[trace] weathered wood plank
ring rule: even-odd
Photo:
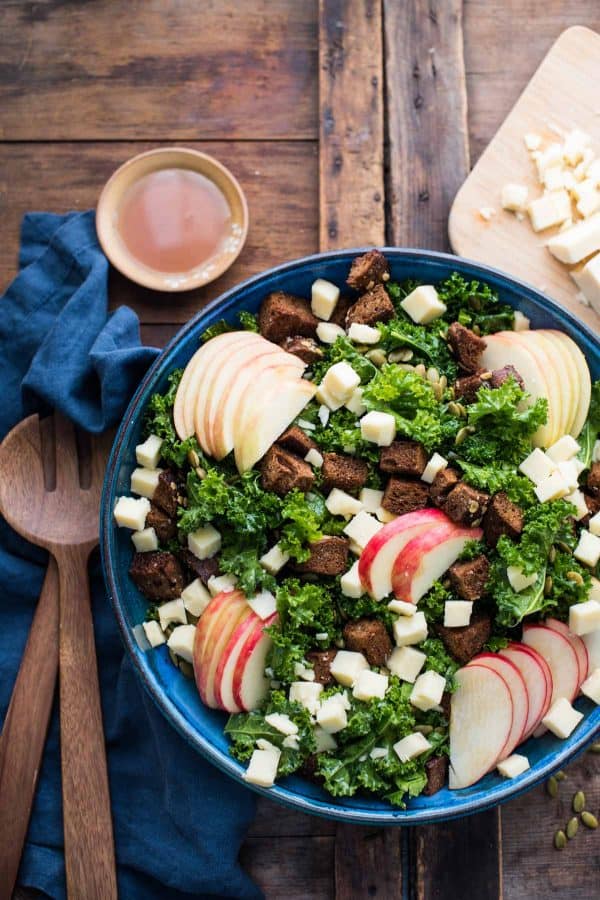
[[[335,836],[336,828],[335,822],[319,817],[308,815],[265,798],[259,797],[255,819],[249,831],[249,837],[274,838],[309,836]]]
[[[398,828],[377,829],[350,825],[339,825],[336,833],[335,850],[335,892],[336,900],[358,900],[358,898],[378,897],[384,900],[402,897],[402,830]]]
[[[383,82],[381,0],[319,0],[320,171],[320,246],[322,250],[340,247],[385,243],[383,164]]]
[[[335,896],[332,860],[334,838],[326,836],[318,837],[267,837],[263,838],[251,837],[244,843],[240,856],[240,860],[244,868],[262,889],[269,900],[332,900]]]
[[[220,0],[211,2],[147,0],[127,3],[99,0],[93,3],[66,3],[61,0],[7,0],[2,5],[2,27],[0,31],[0,104],[3,112],[0,136],[14,140],[144,139],[157,140],[313,138],[317,137],[316,6],[314,0],[298,3],[287,0]]]
[[[444,249],[448,246],[447,221],[450,206],[456,192],[469,170],[466,91],[463,59],[462,0],[416,0],[410,3],[398,3],[393,0],[384,0],[387,129],[389,149],[387,195],[389,204],[388,240],[391,244]]]

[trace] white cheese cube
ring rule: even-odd
[[[523,313],[518,310],[514,311],[513,331],[519,332],[529,330],[530,326],[530,321]]]
[[[154,551],[158,549],[158,539],[154,527],[149,527],[141,530],[137,531],[132,534],[132,541],[135,547],[136,551],[141,553]]]
[[[548,191],[556,191],[565,187],[565,179],[566,171],[561,164],[554,166],[550,166],[544,170],[542,177],[542,183]]]
[[[342,404],[349,400],[354,391],[360,384],[360,378],[348,362],[343,361],[336,363],[327,370],[323,380],[323,384],[327,392],[337,401],[341,401]]]
[[[469,601],[457,601],[451,600],[444,603],[444,627],[461,627],[469,625],[472,613],[473,603]]]
[[[317,725],[314,730],[314,734],[316,745],[316,753],[326,752],[337,749],[337,743],[334,737]]]
[[[382,524],[386,524],[391,521],[393,521],[398,516],[382,506],[376,510],[376,514],[377,518]]]
[[[154,496],[162,469],[157,469],[135,468],[131,475],[131,492],[150,499]]]
[[[587,218],[597,212],[600,207],[600,192],[597,190],[587,193],[577,202],[576,207],[578,212],[583,218]]]
[[[193,654],[194,642],[196,631],[196,626],[191,624],[181,625],[174,628],[167,642],[167,646],[178,656],[190,663],[193,663]]]
[[[580,268],[571,270],[570,275],[588,302],[596,312],[600,312],[600,253],[594,256],[584,265]]]
[[[271,751],[275,751],[278,749],[276,745],[269,741],[263,738],[256,739],[256,747],[261,750]]]
[[[332,695],[321,703],[316,716],[317,722],[325,733],[334,734],[346,727],[347,723],[347,714],[343,699],[338,695]]]
[[[600,581],[596,578],[592,576],[591,581],[591,585],[588,594],[588,600],[594,600],[600,602]]]
[[[344,491],[337,488],[333,488],[327,497],[325,503],[327,509],[333,515],[338,515],[350,517],[360,512],[363,507],[361,502]]]
[[[506,571],[507,577],[512,589],[518,593],[533,585],[536,581],[538,577],[538,573],[534,573],[530,575],[525,575],[521,567],[515,566],[508,566]]]
[[[192,615],[198,617],[202,614],[210,602],[211,596],[209,592],[200,579],[201,578],[197,578],[185,587],[181,594],[181,598],[186,609]]]
[[[256,749],[253,753],[248,766],[242,777],[245,781],[264,787],[269,787],[273,785],[276,777],[280,756],[279,748],[274,748],[265,750]]]
[[[410,683],[414,683],[422,668],[427,658],[425,654],[408,646],[396,647],[388,659],[386,664],[391,673],[395,675],[402,680]]]
[[[320,702],[320,696],[323,691],[323,685],[317,682],[312,682],[300,681],[298,682],[292,682],[290,686],[289,697],[290,702],[297,702],[308,710],[312,715],[316,715]]]
[[[542,139],[540,135],[533,133],[528,133],[524,135],[524,140],[527,150],[532,151],[538,151],[542,144]]]
[[[426,639],[428,632],[427,623],[423,611],[417,611],[412,617],[404,616],[395,621],[393,627],[394,636],[397,646],[404,646],[417,644]]]
[[[578,482],[579,470],[578,461],[571,459],[572,460],[562,461],[557,464],[557,470],[563,478],[568,488],[570,493],[578,488]]]
[[[360,557],[362,553],[362,549],[355,541],[351,540],[349,542],[349,548],[350,552],[356,556]]]
[[[388,413],[376,411],[370,411],[360,419],[361,436],[365,440],[376,444],[379,446],[390,446],[395,438],[396,432],[396,425],[394,416]]]
[[[438,473],[444,470],[448,465],[448,461],[443,456],[436,452],[435,452],[429,460],[420,478],[425,482],[429,484],[433,483],[434,480]]]
[[[317,426],[313,423],[305,419],[299,418],[297,421],[298,426],[302,429],[306,431],[315,431]]]
[[[416,605],[410,602],[394,599],[389,601],[387,605],[388,609],[393,612],[403,616],[414,616],[417,611]]]
[[[335,323],[327,322],[319,322],[316,329],[317,336],[322,343],[327,344],[334,344],[338,337],[343,336],[346,334],[343,328]]]
[[[433,671],[427,671],[418,677],[415,683],[409,699],[412,705],[423,711],[427,711],[439,706],[446,686],[446,679],[438,673]]]
[[[324,320],[329,320],[337,304],[340,294],[339,288],[331,282],[321,278],[317,278],[313,283],[311,289],[311,308],[314,315],[318,318]]]
[[[564,435],[546,450],[546,455],[556,463],[569,460],[576,456],[580,451],[580,446],[576,440],[570,435]]]
[[[564,499],[575,507],[576,511],[574,515],[575,520],[579,521],[590,513],[585,500],[585,496],[579,489],[570,494],[566,495]],[[591,519],[589,524],[591,525]]]
[[[600,668],[596,668],[581,685],[581,692],[595,703],[600,705]]]
[[[152,470],[157,468],[160,457],[160,453],[163,441],[158,435],[151,434],[144,442],[136,446],[135,450],[136,454],[136,458],[138,465]]]
[[[289,735],[285,737],[282,743],[282,747],[289,748],[294,750],[298,750],[300,746],[299,740],[296,735]]]
[[[182,598],[178,598],[164,603],[158,607],[158,613],[161,627],[164,631],[170,623],[174,623],[187,624],[187,616]]]
[[[550,167],[562,163],[563,156],[562,151],[562,145],[556,141],[547,146],[545,150],[536,155],[535,159],[538,172],[539,179],[542,180],[544,171]]]
[[[379,342],[381,335],[378,329],[362,323],[352,323],[348,331],[348,335],[351,340],[360,344],[376,344]]]
[[[324,380],[318,387],[315,396],[318,401],[321,405],[321,409],[324,407],[331,411],[335,411],[344,405],[344,401],[335,399],[326,386]],[[319,409],[319,415],[321,418],[321,413]]]
[[[364,592],[360,578],[358,568],[359,564],[358,560],[353,563],[350,569],[341,576],[340,581],[341,593],[348,597],[356,599],[360,598]]]
[[[571,215],[571,202],[568,192],[564,190],[550,192],[529,203],[527,209],[533,230],[537,232],[562,223]]]
[[[414,732],[401,739],[392,746],[394,750],[402,762],[406,762],[420,755],[430,749],[431,745],[421,732]]]
[[[155,647],[164,644],[166,640],[162,630],[158,622],[154,620],[146,621],[142,623],[144,632],[151,647]]]
[[[568,738],[575,728],[583,718],[583,714],[574,709],[569,701],[563,697],[559,697],[552,705],[546,716],[542,719],[542,724],[557,737],[564,739]]]
[[[484,221],[491,221],[492,217],[496,214],[496,210],[492,207],[486,206],[488,207],[482,207],[478,209],[479,214]]]
[[[546,245],[553,256],[563,263],[574,264],[579,262],[586,257],[600,250],[600,212],[589,218],[579,222],[570,229],[556,235],[548,241]]]
[[[585,150],[590,146],[591,138],[588,134],[578,129],[574,129],[566,135],[562,150],[564,160],[571,166],[576,166],[584,157]]]
[[[268,572],[273,575],[277,574],[289,560],[289,555],[281,550],[279,544],[275,544],[272,548],[263,555],[259,560],[262,567]]]
[[[187,538],[188,548],[198,559],[205,559],[213,556],[221,549],[221,534],[210,524],[189,533]]]
[[[363,394],[363,388],[357,387],[352,394],[349,400],[344,404],[345,408],[354,413],[358,417],[363,416],[366,411],[366,407],[363,402],[362,398]]]
[[[320,405],[319,409],[317,414],[322,426],[325,427],[329,420],[330,414],[330,410],[327,405]]]
[[[227,593],[235,590],[237,582],[237,578],[231,574],[226,574],[219,576],[212,576],[208,579],[207,584],[208,589],[212,597],[214,597],[221,593]]]
[[[535,448],[523,461],[519,466],[519,471],[531,480],[534,484],[538,485],[551,475],[555,469],[555,463],[539,448]]]
[[[446,306],[440,299],[437,291],[433,285],[420,285],[411,292],[400,304],[403,309],[414,322],[418,324],[427,324],[443,315],[446,311]]]
[[[287,714],[276,713],[265,715],[265,722],[271,726],[271,727],[285,735],[294,735],[298,734],[298,727],[290,718]]]
[[[586,530],[582,530],[578,543],[573,553],[574,557],[579,561],[593,568],[596,566],[600,557],[600,538]]]
[[[315,681],[315,675],[314,670],[306,666],[301,663],[294,663],[294,674],[299,678],[311,683]]]
[[[380,506],[383,498],[383,491],[370,488],[362,488],[359,494],[359,499],[364,510],[369,513],[375,514]]]
[[[569,608],[569,629],[576,635],[584,635],[600,629],[600,602],[589,598],[587,601],[574,604]]]
[[[359,673],[352,691],[354,697],[359,700],[366,701],[376,698],[382,699],[384,697],[389,685],[389,680],[388,676],[369,670],[364,670]]]
[[[508,183],[502,187],[501,198],[501,204],[504,209],[511,211],[524,211],[527,203],[528,194],[528,190],[526,186],[520,184]]]
[[[277,605],[275,596],[269,590],[263,590],[247,600],[248,604],[253,611],[260,619],[265,620],[272,616],[277,610]]]
[[[514,778],[531,768],[527,757],[519,754],[513,754],[497,764],[497,769],[500,774],[507,778]]]
[[[144,529],[147,515],[150,511],[150,503],[148,499],[143,497],[139,499],[123,496],[118,499],[114,509],[114,516],[116,523],[119,527],[125,527],[136,531],[140,531]]]
[[[350,521],[344,528],[343,532],[363,550],[371,538],[384,526],[371,515],[361,510]]]
[[[339,650],[334,658],[330,668],[331,675],[341,684],[348,687],[352,686],[356,680],[360,671],[369,669],[369,665],[363,654],[358,652],[343,650]]]
[[[388,756],[388,749],[385,747],[373,747],[368,756],[372,759],[380,759],[384,758]]]
[[[324,460],[322,455],[316,448],[311,448],[307,453],[304,458],[304,460],[314,467],[317,468],[322,468]]]
[[[590,518],[588,525],[588,530],[593,534],[600,537],[600,511]]]
[[[547,477],[541,481],[535,486],[534,491],[538,499],[541,503],[550,501],[561,498],[565,496],[572,491],[559,470],[555,470]]]

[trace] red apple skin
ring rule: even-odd
[[[215,709],[215,702],[209,680],[209,674],[215,658],[215,650],[222,640],[226,640],[246,607],[245,596],[239,591],[220,593],[214,597],[200,618],[197,628],[194,642],[193,663],[196,683],[202,700],[207,705]]]
[[[577,656],[579,671],[579,689],[588,676],[589,668],[589,658],[586,646],[581,637],[573,633],[565,623],[553,618],[547,618],[544,623],[547,627],[552,629],[563,635],[571,644]]]
[[[480,540],[484,534],[481,528],[462,528],[449,521],[419,534],[410,541],[399,554],[394,564],[392,575],[392,589],[397,598],[410,602],[417,603],[420,597],[415,595],[414,581],[421,576],[426,567],[431,554],[438,555],[443,552],[443,544],[455,540]],[[448,564],[445,570],[456,560],[455,556]]]
[[[223,677],[225,669],[239,641],[245,641],[249,633],[255,627],[258,617],[248,605],[246,613],[241,616],[220,656],[215,673],[213,688],[214,697],[218,707],[232,713],[240,712],[242,710],[234,703],[226,702],[223,693]],[[229,708],[232,706],[236,708]]]
[[[257,623],[249,634],[247,639],[240,651],[233,674],[232,687],[233,695],[235,703],[243,710],[250,711],[244,703],[242,696],[243,679],[247,668],[252,660],[253,654],[255,654],[263,641],[270,638],[265,633],[265,629],[276,622],[279,614],[275,613],[266,620],[262,620],[257,617]]]
[[[514,641],[500,652],[499,656],[513,662],[519,669],[527,687],[530,701],[529,714],[525,732],[521,741],[527,740],[537,728],[548,711],[552,694],[552,676],[549,668],[544,658],[532,648]]]
[[[550,706],[560,696],[565,696],[571,703],[577,694],[579,682],[579,666],[576,653],[570,641],[561,633],[541,624],[524,624],[523,629],[523,636],[522,641],[525,645],[533,647],[546,661],[551,671],[553,688]],[[548,651],[548,641],[554,655],[554,661],[543,650]]]
[[[509,756],[521,741],[526,730],[529,712],[529,697],[526,684],[517,666],[510,660],[493,653],[481,653],[472,660],[468,665],[476,664],[485,666],[497,672],[504,680],[508,686],[511,695],[513,706],[513,720],[509,738],[502,752],[504,756]]]

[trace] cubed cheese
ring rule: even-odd
[[[554,702],[546,715],[542,720],[542,724],[557,737],[564,739],[568,738],[575,728],[583,718],[583,714],[574,709],[569,701],[565,697],[560,697]]]
[[[600,629],[600,603],[598,600],[588,599],[587,601],[574,604],[569,607],[569,627],[572,632],[577,635],[584,635]]]
[[[362,488],[359,494],[359,499],[364,510],[369,513],[375,514],[380,506],[383,499],[383,491],[370,488]]]
[[[542,139],[540,135],[533,133],[528,133],[524,135],[524,140],[526,148],[530,151],[538,151],[542,144]]]
[[[170,623],[174,623],[187,624],[187,619],[186,612],[182,598],[178,598],[173,600],[165,602],[158,607],[158,614],[161,627],[164,631]]]
[[[281,752],[278,748],[273,748],[266,750],[254,750],[248,766],[242,777],[248,782],[264,787],[268,787],[272,786],[275,780]]]
[[[448,465],[448,461],[443,456],[436,452],[435,452],[428,461],[420,479],[429,484],[433,483],[434,480],[438,473],[444,470]]]
[[[461,601],[450,600],[445,602],[444,607],[444,627],[463,627],[469,625],[472,613],[473,603],[468,601]]]
[[[596,312],[600,312],[600,253],[594,256],[580,268],[571,270],[570,274],[573,279],[588,302]]]
[[[438,673],[433,671],[426,671],[417,678],[409,698],[412,705],[424,712],[439,706],[446,686],[446,679]]]
[[[235,590],[237,582],[237,578],[231,574],[226,574],[219,576],[212,576],[208,579],[207,584],[208,589],[212,597],[214,597],[221,593],[227,593]]]
[[[334,398],[323,381],[318,387],[315,396],[318,402],[324,407],[331,411],[335,411],[344,405],[344,401]]]
[[[536,155],[535,159],[539,177],[542,181],[543,174],[547,168],[561,164],[563,159],[562,144],[554,142],[547,146],[545,150]]]
[[[588,524],[588,530],[593,534],[600,537],[600,511],[591,517]]]
[[[181,594],[181,598],[186,609],[192,615],[198,617],[202,614],[210,602],[211,596],[209,592],[200,579],[201,578],[197,578],[184,588]]]
[[[573,553],[574,557],[579,561],[593,568],[597,564],[600,557],[600,538],[586,530],[581,530],[579,541]]]
[[[383,699],[388,688],[389,680],[388,676],[369,670],[362,670],[358,675],[353,687],[352,691],[354,698],[363,701],[367,701],[376,698]]]
[[[370,539],[382,528],[382,524],[371,515],[361,509],[350,521],[344,528],[343,532],[362,549],[366,546]]]
[[[334,658],[330,668],[331,675],[341,684],[348,687],[352,686],[356,680],[360,671],[365,670],[369,668],[368,662],[362,653],[344,650],[339,650]]]
[[[349,400],[344,404],[345,408],[354,413],[357,417],[361,417],[366,411],[366,407],[363,402],[362,398],[363,394],[363,390],[361,387],[357,387],[352,394]]]
[[[555,464],[541,449],[535,448],[523,461],[519,466],[519,470],[535,484],[538,485],[550,476],[555,469]]]
[[[600,581],[596,578],[592,576],[590,588],[588,592],[588,599],[593,600],[600,602]]]
[[[323,380],[323,384],[326,390],[334,400],[339,401],[343,404],[351,397],[354,391],[360,384],[360,378],[349,363],[342,361],[335,364],[328,369]]]
[[[571,459],[572,460],[562,461],[557,463],[557,470],[563,478],[567,486],[570,493],[578,488],[578,484],[579,468],[577,460]]]
[[[437,291],[433,285],[421,285],[416,288],[402,300],[400,305],[412,320],[418,324],[427,324],[443,315],[446,311],[446,306],[440,299]]]
[[[386,524],[394,520],[397,516],[396,514],[386,509],[381,505],[376,511],[376,517],[382,524]]]
[[[424,735],[419,732],[414,732],[401,739],[393,745],[393,749],[402,762],[406,762],[420,755],[430,749],[431,745],[427,740]]]
[[[378,329],[362,323],[352,323],[349,329],[348,334],[349,338],[353,341],[360,344],[377,344],[379,341],[381,336]]]
[[[576,264],[586,257],[600,250],[600,212],[589,218],[579,222],[570,229],[556,235],[548,241],[546,245],[552,254],[560,261],[567,264]]]
[[[389,601],[387,605],[388,609],[393,612],[403,616],[414,616],[417,611],[417,608],[415,604],[409,602],[396,599]]]
[[[273,575],[277,574],[289,560],[289,555],[281,550],[279,544],[276,544],[261,557],[259,561],[262,567],[268,572]]]
[[[388,413],[377,411],[370,411],[360,419],[361,436],[365,440],[376,444],[379,446],[390,446],[395,438],[396,432],[396,424],[394,416]]]
[[[323,691],[323,685],[317,682],[312,682],[300,681],[298,682],[292,682],[290,686],[289,698],[290,702],[297,702],[307,709],[312,715],[316,715],[320,702],[320,696]]]
[[[556,463],[569,460],[576,456],[580,450],[580,446],[576,440],[570,435],[564,435],[546,450],[546,455]]]
[[[284,738],[282,743],[282,747],[297,750],[300,748],[299,738],[295,735],[289,735]]]
[[[320,405],[319,409],[317,414],[320,422],[321,422],[322,428],[326,426],[329,420],[330,414],[330,410],[327,405]]]
[[[540,503],[548,502],[565,496],[572,491],[565,479],[560,471],[554,470],[552,473],[541,481],[535,486],[534,491]]]
[[[518,593],[526,589],[534,584],[538,577],[538,573],[534,573],[527,575],[524,574],[521,567],[509,565],[506,570],[507,578],[512,589]]]
[[[334,737],[319,726],[316,726],[314,730],[314,734],[316,746],[316,753],[328,752],[337,748],[337,743]]]
[[[169,649],[181,658],[190,663],[193,661],[193,652],[196,626],[191,624],[180,625],[174,628],[167,642]]]
[[[162,630],[158,622],[154,620],[142,622],[144,632],[151,647],[155,647],[164,644],[166,640]]]
[[[568,192],[563,189],[550,192],[529,203],[527,209],[533,230],[537,232],[562,223],[571,215],[571,202]]]
[[[393,627],[394,638],[397,646],[404,646],[417,644],[426,639],[428,632],[427,623],[423,611],[418,611],[412,616],[403,616],[395,621]]]
[[[313,283],[311,289],[311,308],[314,315],[318,318],[324,320],[329,320],[337,304],[340,294],[339,288],[333,283],[321,278],[317,278]]]
[[[163,441],[158,435],[151,434],[144,442],[136,446],[136,458],[138,465],[150,469],[156,469],[160,460],[160,453]]]
[[[517,332],[529,330],[530,326],[530,321],[523,313],[518,310],[517,309],[514,313],[513,330]]]
[[[503,777],[510,778],[514,778],[531,768],[527,757],[519,754],[513,754],[497,764],[497,770]]]
[[[597,212],[600,207],[600,193],[597,189],[592,192],[588,192],[577,202],[576,207],[578,212],[583,218],[587,218]]]
[[[260,619],[265,620],[272,616],[277,610],[277,605],[275,597],[269,590],[263,590],[247,600],[249,606]]]
[[[581,692],[595,703],[600,705],[600,668],[596,668],[581,685]]]
[[[335,323],[327,322],[321,322],[317,325],[316,332],[317,336],[322,343],[329,344],[334,344],[338,337],[343,336],[346,334],[343,328]]]
[[[360,501],[344,491],[338,488],[333,488],[328,495],[325,502],[326,507],[332,515],[339,515],[349,517],[355,515],[361,511],[363,507]]]
[[[359,564],[358,560],[353,563],[350,569],[341,576],[340,583],[341,592],[346,596],[355,599],[360,598],[364,592],[358,570]]]
[[[298,662],[294,664],[294,672],[295,676],[304,680],[311,683],[315,681],[315,674],[314,670],[303,664]]]
[[[322,454],[315,448],[311,448],[305,456],[304,460],[314,467],[317,468],[322,468],[324,460]]]
[[[549,191],[557,191],[565,187],[565,176],[567,173],[565,168],[561,165],[553,165],[555,166],[550,166],[544,170],[541,180],[545,188]]]
[[[331,734],[335,734],[347,726],[347,712],[341,695],[333,695],[321,702],[316,716],[317,722],[325,733]]]
[[[305,419],[299,418],[297,421],[298,426],[302,429],[306,431],[315,431],[317,426],[313,423]]]
[[[276,713],[265,715],[265,722],[276,730],[286,735],[294,735],[298,734],[298,727],[290,718],[287,714]]]
[[[574,518],[578,521],[588,515],[589,511],[585,500],[585,496],[582,491],[576,490],[570,494],[566,495],[564,499],[575,507],[576,511]]]
[[[410,683],[414,683],[422,668],[427,658],[425,654],[409,646],[396,647],[388,659],[386,665],[390,672],[402,680]]]
[[[118,499],[114,509],[114,516],[116,523],[119,527],[125,527],[136,531],[140,531],[144,529],[147,515],[150,511],[150,503],[148,499],[143,497],[139,499],[123,496]]]
[[[501,198],[501,203],[503,208],[510,211],[524,211],[526,207],[528,196],[528,188],[524,185],[512,183],[507,183],[502,187]]]
[[[188,548],[197,558],[202,559],[209,558],[215,555],[221,549],[221,534],[210,524],[189,533],[187,538]]]
[[[132,541],[135,547],[136,551],[141,553],[154,551],[158,549],[158,539],[154,527],[149,527],[135,532],[132,535]]]
[[[590,146],[591,138],[588,134],[578,129],[574,129],[566,134],[562,149],[562,154],[565,161],[571,166],[575,166],[584,158],[585,150]]]
[[[131,492],[150,499],[153,497],[158,484],[159,477],[163,470],[161,469],[150,469],[138,467],[131,474]]]

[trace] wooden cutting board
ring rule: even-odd
[[[564,266],[553,258],[544,245],[557,229],[536,233],[531,228],[527,216],[520,222],[513,213],[502,210],[500,200],[501,187],[508,182],[525,183],[530,189],[530,197],[541,196],[542,190],[537,181],[537,174],[522,138],[528,132],[538,133],[546,140],[561,141],[555,129],[566,131],[577,127],[591,135],[594,152],[600,158],[600,35],[588,28],[576,26],[564,31],[551,48],[515,105],[456,195],[449,218],[449,237],[455,253],[499,268],[531,284],[566,307],[600,333],[600,316],[577,300],[578,290]],[[490,221],[485,221],[478,210],[490,206],[496,211]]]

